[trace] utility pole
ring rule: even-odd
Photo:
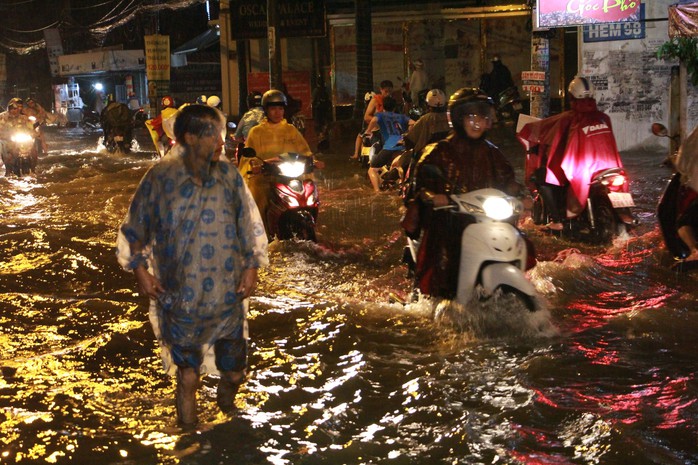
[[[269,53],[269,69],[270,89],[274,89],[281,90],[282,84],[282,69],[279,30],[279,17],[277,0],[267,0],[267,33]]]
[[[364,94],[368,91],[373,90],[372,43],[372,27],[371,0],[355,0],[356,48],[357,89],[354,110],[354,119],[361,119],[363,116],[364,102]]]
[[[540,71],[545,73],[545,79],[542,84],[543,92],[531,92],[530,107],[530,115],[539,118],[546,118],[550,113],[550,31],[542,31],[540,32],[533,32],[531,46],[531,71]]]

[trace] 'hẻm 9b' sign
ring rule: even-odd
[[[293,37],[321,37],[326,35],[325,22],[325,2],[321,0],[276,0],[279,22],[277,31],[280,37],[284,38]],[[267,0],[245,0],[231,4],[231,39],[236,40],[257,39],[267,37]]]
[[[537,0],[537,10],[539,27],[560,27],[598,23],[632,21],[639,21],[639,13],[641,0]]]

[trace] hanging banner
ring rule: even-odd
[[[163,35],[144,35],[145,45],[146,69],[147,77],[149,81],[170,81],[170,47],[169,36]]]
[[[627,21],[639,21],[641,0],[537,0],[538,27],[557,27],[574,26],[595,23],[611,23]]]
[[[325,37],[326,29],[325,1],[321,0],[277,0],[277,5],[279,21],[277,32],[281,38],[298,37]],[[258,39],[267,38],[267,0],[244,0],[236,3],[235,7],[231,6],[231,40],[237,40]]]
[[[59,68],[58,57],[64,54],[59,30],[56,28],[50,28],[45,30],[44,31],[44,36],[49,62],[51,76],[55,77],[59,76],[60,66]]]
[[[691,3],[689,4],[682,4],[670,5],[668,9],[669,21],[669,35],[671,38],[678,37],[693,37],[698,36],[698,3]]]

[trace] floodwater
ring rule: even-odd
[[[215,407],[215,380],[205,379],[199,397],[201,427],[187,434],[175,428],[174,381],[164,376],[147,315],[147,301],[137,294],[134,278],[119,268],[114,257],[115,234],[136,185],[153,160],[146,136],[139,134],[141,149],[128,156],[105,154],[97,145],[97,134],[84,134],[78,129],[55,129],[48,134],[50,153],[40,161],[38,179],[0,179],[0,463],[111,464],[521,464],[540,465],[591,464],[698,464],[697,383],[698,349],[695,275],[672,272],[655,223],[654,206],[670,173],[659,166],[663,153],[623,153],[641,224],[634,233],[606,247],[570,243],[525,226],[537,247],[539,264],[529,273],[548,309],[530,315],[500,301],[469,309],[436,309],[427,299],[405,306],[389,302],[389,292],[407,296],[410,287],[401,262],[403,238],[398,227],[400,200],[394,195],[372,195],[363,171],[346,160],[349,150],[324,156],[327,166],[319,180],[322,198],[318,244],[285,241],[271,244],[270,266],[261,273],[261,283],[250,307],[251,352],[249,378],[237,397],[238,413],[229,418]],[[523,163],[517,144],[494,133],[520,169]]]

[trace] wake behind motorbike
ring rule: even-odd
[[[254,176],[264,176],[268,186],[268,204],[266,213],[265,224],[267,228],[267,235],[271,238],[276,237],[282,240],[294,238],[316,242],[316,224],[320,202],[317,188],[311,176],[314,169],[314,161],[312,156],[307,156],[296,153],[284,153],[271,160],[262,160],[256,156],[254,149],[248,147],[241,150],[240,155],[247,158],[254,158],[261,162],[261,172]]]
[[[630,190],[626,171],[621,167],[614,166],[597,170],[592,174],[587,202],[581,213],[564,221],[561,234],[574,240],[585,240],[595,243],[608,243],[615,237],[628,231],[638,223],[630,210],[635,204]],[[567,187],[553,186],[545,183],[545,167],[531,168],[530,164],[537,164],[539,160],[535,147],[527,153],[527,183],[534,199],[532,218],[535,224],[542,225],[548,224],[552,220],[553,202],[562,205],[566,204]]]
[[[515,225],[522,209],[521,201],[497,189],[487,188],[450,196],[451,204],[445,208],[455,215],[467,215],[472,222],[464,229],[461,238],[460,260],[456,302],[465,306],[475,298],[484,301],[499,293],[509,295],[521,302],[524,307],[531,311],[540,310],[540,303],[533,285],[524,273],[535,265],[535,257],[528,249],[532,247]],[[416,262],[420,240],[408,238],[407,259]]]

